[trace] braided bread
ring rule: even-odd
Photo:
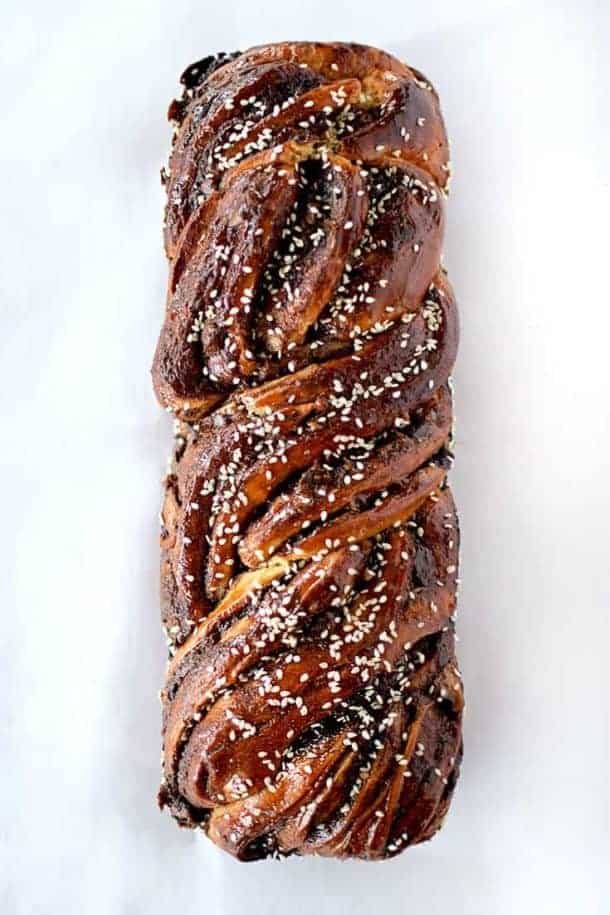
[[[174,137],[168,170],[161,173],[168,194],[164,236],[170,271],[166,314],[152,369],[157,399],[176,417],[176,443],[162,510],[162,610],[170,656],[163,692],[163,780],[158,799],[182,825],[201,828],[220,846],[242,860],[295,853],[374,859],[389,857],[432,836],[442,824],[459,771],[463,698],[454,645],[459,532],[455,506],[446,479],[451,459],[452,402],[450,380],[458,339],[457,310],[440,258],[449,167],[447,140],[436,93],[422,74],[377,49],[352,44],[284,43],[202,60],[184,71],[182,97],[170,106]]]

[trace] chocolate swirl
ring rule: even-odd
[[[169,107],[175,131],[166,184],[165,244],[171,267],[166,314],[152,369],[158,401],[176,415],[176,448],[162,512],[162,605],[171,659],[162,696],[164,747],[161,801],[183,825],[201,827],[220,846],[244,860],[291,853],[384,858],[430,837],[442,823],[459,770],[463,698],[453,647],[460,531],[448,481],[452,416],[450,381],[458,340],[457,309],[440,261],[449,166],[446,136],[435,91],[421,74],[379,50],[356,45],[285,43],[200,61],[184,71],[184,95]]]

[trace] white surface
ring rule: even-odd
[[[39,1],[4,9],[2,31],[3,100],[2,344],[3,573],[2,771],[3,895],[4,915],[208,913],[221,915],[449,912],[468,915],[590,915],[610,911],[607,882],[608,840],[608,488],[604,478],[609,455],[608,316],[608,19],[595,2],[364,2],[252,2],[110,0],[72,3]],[[460,655],[468,699],[464,771],[445,830],[432,842],[383,865],[304,860],[241,866],[155,810],[159,747],[158,691],[165,658],[157,611],[157,512],[170,423],[153,402],[148,369],[162,314],[166,270],[160,238],[162,196],[157,175],[170,141],[164,112],[183,66],[207,53],[283,38],[355,39],[387,47],[426,72],[438,86],[453,144],[454,175],[445,258],[461,304],[463,334],[457,375],[458,447],[454,479],[463,525]]]

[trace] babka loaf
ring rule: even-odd
[[[387,858],[434,835],[445,816],[460,768],[463,695],[454,649],[459,533],[455,505],[446,480],[451,461],[452,399],[450,377],[459,340],[454,296],[440,262],[449,167],[448,143],[436,93],[424,75],[380,50],[355,44],[283,43],[201,60],[184,71],[182,97],[169,106],[174,135],[168,170],[161,171],[167,194],[164,234],[170,269],[166,314],[152,368],[158,401],[176,417],[176,442],[162,509],[161,608],[170,656],[163,692],[163,778],[158,801],[184,826],[202,828],[213,841],[243,861],[295,853],[373,859]]]

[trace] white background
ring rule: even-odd
[[[371,2],[215,0],[39,2],[5,5],[1,33],[2,148],[1,294],[2,622],[2,914],[115,915],[412,913],[470,915],[595,915],[610,912],[608,806],[609,495],[608,274],[609,18],[595,2],[453,2]],[[438,86],[452,143],[455,178],[449,205],[445,260],[461,304],[463,336],[457,372],[458,458],[453,477],[463,523],[460,654],[468,698],[463,773],[445,829],[434,841],[385,864],[307,860],[240,865],[157,811],[160,688],[165,651],[158,622],[156,517],[171,425],[153,401],[148,370],[162,315],[166,269],[161,247],[162,195],[158,177],[171,138],[164,114],[182,68],[204,54],[287,38],[352,39],[383,46],[422,69]]]

